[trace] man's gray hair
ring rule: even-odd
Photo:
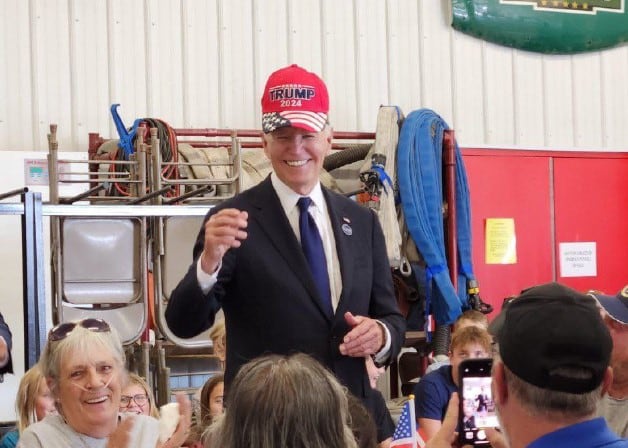
[[[516,375],[504,364],[504,372],[509,392],[515,396],[529,413],[547,418],[553,421],[569,420],[592,416],[596,413],[598,404],[601,398],[602,383],[595,389],[589,392],[577,394],[540,388],[523,380]],[[561,367],[555,373],[567,378],[582,379],[589,379],[592,373],[586,369],[575,367]]]
[[[268,355],[257,358],[242,366],[229,388],[227,406],[224,414],[216,419],[204,434],[205,447],[253,448],[298,447],[321,448],[357,448],[357,444],[350,426],[350,417],[346,392],[331,372],[310,356],[300,353],[287,356]]]

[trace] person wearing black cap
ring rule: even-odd
[[[502,429],[512,448],[526,447],[543,448],[569,447],[628,446],[628,442],[613,433],[604,419],[595,417],[598,404],[612,383],[612,370],[609,366],[612,348],[612,339],[601,317],[596,303],[591,297],[557,283],[550,283],[528,289],[510,303],[504,312],[503,325],[495,330],[500,354],[494,361],[493,376],[494,397]]]
[[[628,437],[628,284],[616,296],[609,296],[597,293],[589,293],[597,299],[603,310],[603,317],[613,341],[613,349],[611,357],[611,366],[613,370],[613,381],[598,410],[598,414],[606,419],[610,427],[618,434],[624,437]]]
[[[628,442],[614,433],[603,418],[596,416],[597,406],[612,382],[612,370],[609,366],[612,348],[612,339],[601,317],[597,303],[589,296],[557,283],[549,283],[527,289],[508,303],[491,329],[496,336],[499,354],[494,356],[492,376],[493,395],[502,433],[492,430],[485,431],[493,448],[589,448],[600,447],[611,448],[628,447]],[[458,413],[458,397],[453,395],[441,430],[427,443],[427,448],[443,448],[452,446]]]
[[[193,249],[193,263],[170,296],[165,315],[169,327],[177,337],[191,338],[210,327],[219,308],[224,310],[227,336],[225,376],[226,401],[228,408],[229,384],[243,364],[265,353],[284,354],[303,352],[310,354],[332,371],[341,382],[368,407],[373,394],[365,366],[365,356],[372,356],[377,364],[388,364],[398,356],[405,334],[405,322],[396,302],[384,236],[376,214],[346,197],[326,189],[319,180],[325,157],[331,152],[333,132],[328,120],[329,100],[327,88],[320,76],[293,64],[269,75],[262,97],[262,141],[264,152],[272,164],[274,172],[259,184],[212,208],[207,215]]]

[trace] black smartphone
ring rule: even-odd
[[[489,442],[484,429],[490,427],[498,427],[498,422],[491,387],[491,379],[492,358],[476,358],[462,361],[459,367],[460,386],[459,405],[459,439],[461,445],[479,445],[488,446]]]

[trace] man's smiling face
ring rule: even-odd
[[[302,195],[308,195],[316,184],[323,166],[324,158],[331,151],[332,129],[328,126],[319,132],[313,132],[294,127],[283,127],[263,136],[263,143],[265,154],[270,160],[274,171],[278,178],[294,191]]]

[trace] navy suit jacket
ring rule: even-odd
[[[344,356],[339,353],[339,344],[350,329],[343,316],[346,311],[380,320],[389,329],[391,337],[391,360],[398,355],[405,336],[405,321],[400,313],[394,296],[393,283],[382,231],[376,216],[372,211],[342,196],[323,188],[334,233],[342,278],[342,290],[335,316],[326,316],[303,252],[268,177],[261,183],[212,209],[206,218],[223,208],[234,208],[248,212],[248,236],[238,249],[229,249],[223,258],[216,285],[205,296],[199,287],[196,274],[196,263],[204,245],[204,227],[200,231],[193,250],[194,260],[187,273],[172,293],[165,314],[169,328],[179,337],[190,338],[211,327],[219,307],[224,309],[227,337],[225,383],[229,384],[241,366],[252,359],[266,353],[287,354],[298,352],[308,353],[327,366],[352,393],[363,398],[371,394],[364,359]]]

